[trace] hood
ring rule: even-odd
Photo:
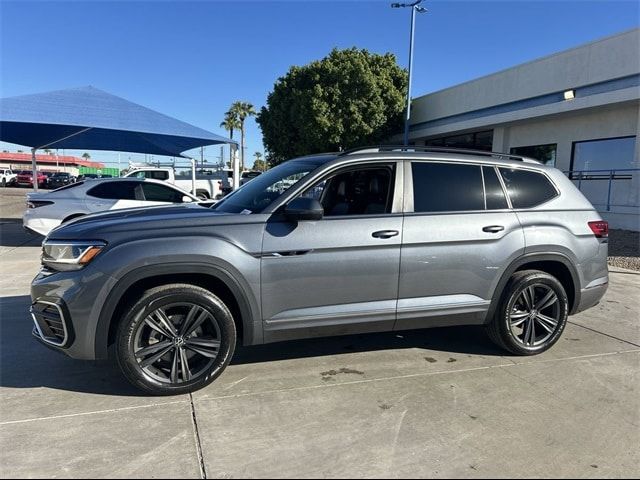
[[[138,233],[142,236],[146,236],[144,232],[151,236],[160,234],[169,230],[176,231],[183,228],[204,227],[233,223],[253,223],[247,215],[221,213],[196,204],[182,204],[165,206],[125,209],[92,214],[61,225],[50,232],[48,239],[62,240],[105,239],[113,235],[118,236],[125,236]]]

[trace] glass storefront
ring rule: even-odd
[[[588,170],[599,170],[630,169],[634,168],[634,157],[636,142],[636,136],[582,141],[573,143],[573,150],[571,162],[571,171]]]
[[[514,155],[519,155],[533,158],[546,165],[555,166],[556,160],[557,144],[545,144],[547,145],[524,146],[511,148],[510,153]]]
[[[491,151],[493,142],[493,130],[487,130],[478,132],[434,138],[426,141],[426,145],[429,146],[445,147],[471,149],[486,151]]]

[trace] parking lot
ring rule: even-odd
[[[0,472],[2,477],[261,477],[265,478],[288,477],[638,477],[640,473],[640,272],[612,268],[608,293],[598,306],[572,318],[559,344],[537,357],[511,357],[493,346],[480,328],[451,328],[309,340],[239,349],[231,365],[216,383],[193,395],[165,398],[146,397],[129,387],[111,363],[75,361],[45,348],[31,339],[29,284],[39,267],[39,238],[24,233],[18,218],[24,206],[24,193],[8,191],[1,194],[0,245]]]

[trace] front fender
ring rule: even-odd
[[[97,258],[95,267],[112,277],[115,281],[103,304],[94,306],[97,318],[95,351],[98,358],[106,358],[107,354],[109,330],[113,315],[120,301],[131,286],[140,281],[162,275],[201,274],[211,276],[224,283],[231,291],[239,306],[242,319],[245,344],[262,343],[262,328],[259,297],[260,293],[260,255],[246,251],[223,239],[208,237],[172,237],[170,243],[166,239],[147,239],[121,244],[109,249]]]

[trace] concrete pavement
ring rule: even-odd
[[[524,358],[504,355],[476,328],[451,328],[300,341],[240,349],[227,371],[211,386],[195,394],[169,398],[146,397],[133,390],[110,363],[74,361],[40,346],[30,338],[28,285],[38,268],[39,239],[24,235],[16,222],[0,224],[0,476],[5,477],[272,477],[523,477],[546,476],[573,477],[638,477],[640,461],[640,274],[619,270],[611,274],[611,287],[600,306],[572,318],[559,344],[541,356]]]

